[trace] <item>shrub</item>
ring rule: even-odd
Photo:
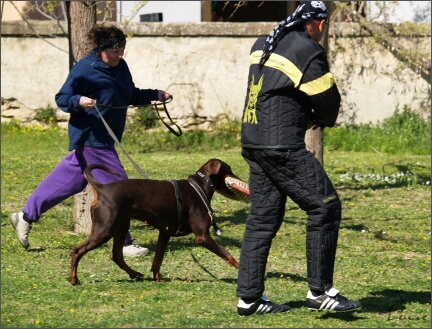
[[[355,151],[358,152],[363,151],[367,152],[371,151],[375,151],[392,154],[401,153],[423,155],[429,155],[431,144],[430,139],[431,131],[430,127],[431,121],[430,115],[425,119],[416,111],[411,110],[409,107],[405,106],[402,111],[396,110],[392,116],[374,125],[370,124],[350,125],[341,126],[324,130],[324,144],[326,149],[335,150]]]
[[[57,121],[55,113],[56,113],[56,109],[55,109],[48,105],[47,107],[43,108],[36,109],[36,111],[35,120],[50,125],[56,125]]]
[[[142,126],[145,129],[150,129],[156,127],[158,118],[156,111],[153,106],[142,106],[137,109],[136,115],[135,113],[134,118],[134,123],[138,125],[138,126]]]

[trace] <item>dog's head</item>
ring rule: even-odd
[[[247,183],[242,180],[237,176],[233,173],[231,168],[228,164],[223,161],[219,159],[209,159],[197,172],[203,179],[205,176],[209,177],[215,191],[228,198],[239,201],[249,202],[250,200],[249,188]]]

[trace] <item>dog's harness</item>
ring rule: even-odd
[[[194,181],[189,179],[188,182],[194,189],[198,194],[206,207],[210,216],[212,227],[214,228],[216,235],[221,235],[221,232],[214,220],[214,212],[211,207],[209,202],[205,194],[199,185]],[[178,227],[177,231],[174,235],[179,235],[188,232],[185,227],[183,218],[182,213],[182,203],[177,180],[169,180],[173,185],[174,187],[177,206],[178,220]],[[206,180],[207,184],[208,182],[212,188],[215,189],[213,184],[210,178],[200,172],[197,172],[198,175]]]
[[[177,232],[176,231],[175,235],[186,233],[186,231],[184,227],[184,223],[182,213],[182,205],[181,198],[179,190],[178,183],[176,180],[169,180],[173,185],[174,187],[176,200],[177,204],[178,221],[178,225]]]

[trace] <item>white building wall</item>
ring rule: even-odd
[[[134,22],[140,22],[140,15],[158,13],[162,13],[163,17],[163,22],[201,22],[201,1],[148,1],[137,13],[136,6],[139,5],[140,1],[118,1],[118,21],[123,21],[128,20]]]
[[[141,1],[117,1],[119,14],[118,21],[130,20],[134,22],[139,22],[141,14],[162,13],[164,22],[201,22],[201,1],[148,1],[138,12],[134,9]],[[368,1],[368,13],[369,17],[375,17],[374,21],[384,21],[390,23],[398,23],[408,21],[427,22],[431,22],[431,1]],[[379,7],[384,5],[393,9],[389,11],[389,16],[378,15],[379,11]],[[424,20],[418,20],[418,16],[424,16]],[[120,14],[124,18],[120,20]],[[136,14],[133,18],[132,16],[136,11]]]
[[[216,122],[220,117],[239,118],[243,110],[246,93],[249,62],[249,50],[257,36],[271,29],[274,23],[177,23],[129,23],[126,32],[133,36],[128,40],[125,56],[137,87],[164,89],[174,95],[174,100],[169,106],[171,115],[182,128],[202,122]],[[339,23],[332,27],[331,36],[329,45],[332,70],[341,92],[343,103],[339,123],[350,121],[357,123],[377,122],[391,116],[397,108],[407,105],[417,110],[422,102],[430,106],[430,83],[399,62],[392,54],[367,36],[344,37],[345,32],[350,34],[354,26],[350,23]],[[28,116],[34,117],[34,110],[50,105],[55,107],[54,96],[64,82],[68,73],[67,38],[63,36],[45,39],[28,36],[32,31],[23,23],[3,23],[1,43],[1,96],[6,99],[14,98],[28,110]],[[9,120],[22,110],[2,111],[2,121]],[[431,40],[429,34],[421,37],[422,49],[431,49]],[[48,26],[56,27],[48,22],[32,24],[37,31],[46,30]],[[398,40],[409,45],[413,37]],[[23,37],[16,36],[20,29]]]

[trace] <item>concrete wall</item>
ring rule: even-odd
[[[170,115],[181,127],[214,122],[222,116],[240,118],[245,100],[249,50],[258,35],[267,34],[276,23],[130,23],[129,25],[119,24],[124,31],[132,36],[127,43],[125,58],[134,77],[135,85],[141,88],[152,88],[163,89],[173,94],[174,100],[169,106]],[[353,121],[357,123],[376,122],[392,115],[396,108],[406,105],[416,108],[423,103],[430,107],[430,84],[408,68],[401,66],[394,56],[354,25],[347,23],[336,23],[330,32],[329,56],[332,69],[343,96],[343,108],[338,122]],[[1,50],[1,76],[2,122],[16,118],[29,122],[36,109],[49,105],[55,107],[54,96],[68,75],[68,40],[55,22],[35,21],[29,26],[26,22],[2,23]],[[419,37],[401,38],[400,43],[421,42],[430,62],[431,41],[429,32]],[[2,100],[16,98],[13,105]]]

